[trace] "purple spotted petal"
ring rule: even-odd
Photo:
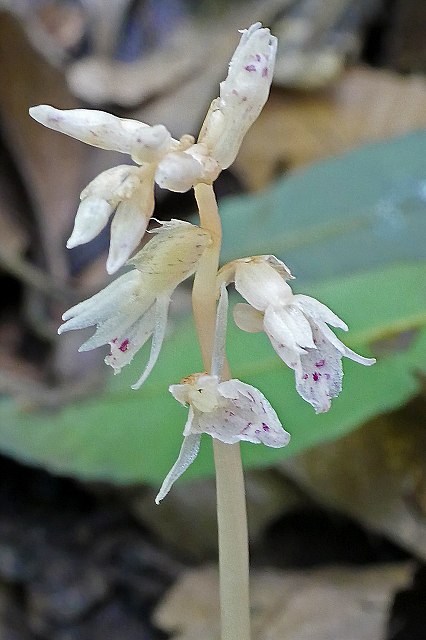
[[[205,412],[194,410],[194,418],[191,431],[195,433],[206,433],[226,443],[231,444],[243,440],[255,443],[261,443],[274,448],[282,447],[288,444],[290,436],[283,428],[276,413],[264,395],[258,389],[234,379],[218,384],[218,396],[222,399],[221,405],[213,411]]]

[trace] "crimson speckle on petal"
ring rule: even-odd
[[[242,330],[253,333],[263,329],[268,336],[275,351],[284,362],[295,371],[297,392],[312,405],[317,413],[327,411],[331,405],[331,399],[340,393],[343,373],[341,359],[345,356],[363,365],[372,365],[376,360],[358,355],[343,344],[330,329],[328,325],[347,330],[347,325],[327,307],[312,297],[299,294],[294,295],[288,282],[292,277],[290,270],[283,263],[273,256],[264,255],[236,260],[223,267],[219,272],[218,281],[228,283],[234,281],[237,290],[249,304],[237,304],[234,309],[234,320]],[[321,369],[320,373],[314,369]]]

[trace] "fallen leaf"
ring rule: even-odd
[[[381,565],[365,568],[329,568],[304,571],[278,571],[266,569],[253,572],[251,583],[251,601],[253,640],[313,640],[364,640],[382,637],[391,596],[395,590],[405,587],[411,578],[413,569],[409,563],[388,565]],[[172,640],[217,640],[220,636],[219,625],[218,576],[216,569],[210,566],[186,572],[169,592],[154,613],[154,621],[164,631],[172,634]]]

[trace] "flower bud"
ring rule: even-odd
[[[277,44],[277,39],[271,35],[269,29],[261,28],[261,23],[255,23],[248,29],[243,31],[240,42],[230,62],[228,76],[220,85],[220,96],[213,101],[200,133],[199,140],[207,145],[212,155],[223,169],[228,167],[234,161],[244,137],[250,127],[259,115],[268,97],[274,68]]]

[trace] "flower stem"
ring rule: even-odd
[[[219,547],[220,593],[221,608],[222,640],[250,640],[249,595],[249,567],[247,521],[244,482],[239,443],[230,445],[213,438],[216,479]],[[193,312],[205,369],[210,372],[216,317],[216,281],[221,245],[221,224],[214,192],[211,185],[199,184],[195,186],[195,194],[199,210],[201,227],[208,230],[212,237],[212,244],[205,249],[195,276],[193,291]],[[225,360],[223,379],[230,378],[229,368]]]

